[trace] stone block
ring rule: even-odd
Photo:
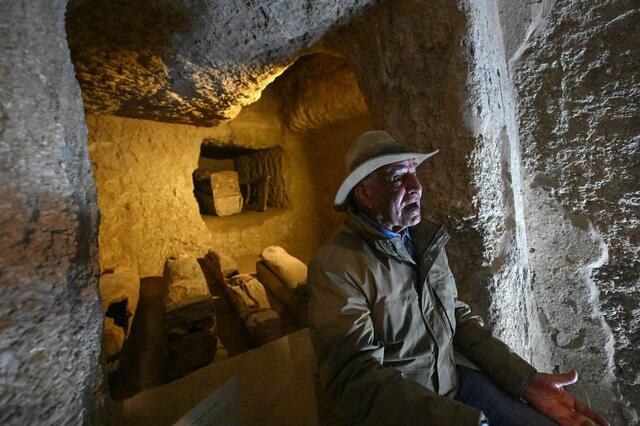
[[[234,171],[222,171],[220,172],[211,173],[210,178],[213,199],[214,211],[219,216],[227,216],[241,212],[243,205],[243,199],[240,190],[238,173]]]
[[[196,369],[204,366],[210,363],[214,358],[217,346],[217,340],[214,329],[203,329],[187,334],[180,339],[168,339],[168,345],[171,367],[168,371],[170,377],[175,378],[183,376]]]
[[[113,272],[104,274],[100,277],[99,286],[103,309],[105,316],[113,318],[115,324],[122,327],[125,335],[128,336],[131,328],[139,300],[140,284],[139,277],[130,268],[124,267],[118,267]]]
[[[104,326],[103,337],[107,360],[107,371],[111,373],[119,368],[119,355],[125,340],[125,332],[123,328],[117,325],[111,317],[104,317]]]
[[[176,337],[184,336],[196,328],[208,329],[215,325],[215,310],[213,297],[207,296],[202,296],[197,298],[191,299],[191,303],[189,304],[165,313],[164,322],[164,326],[165,330],[169,336]]]
[[[99,287],[104,315],[103,339],[107,357],[107,372],[113,372],[119,368],[119,356],[126,340],[130,333],[139,299],[140,283],[138,276],[127,267],[120,267],[111,272],[103,274],[100,278]]]

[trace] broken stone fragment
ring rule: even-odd
[[[257,343],[262,344],[276,339],[283,336],[281,320],[279,315],[271,306],[264,286],[254,277],[248,274],[240,274],[230,277],[226,282],[226,292],[231,304],[243,321],[247,329],[252,337]]]
[[[217,252],[213,250],[209,250],[204,258],[204,263],[214,276],[215,281],[220,285],[224,285],[224,279],[234,274],[238,273],[238,266],[235,259],[222,253]]]

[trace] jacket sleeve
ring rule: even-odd
[[[524,389],[528,386],[537,370],[514,352],[504,343],[492,335],[490,328],[485,325],[481,317],[473,313],[468,305],[457,298],[457,292],[455,292],[455,306],[456,330],[454,336],[454,348],[467,357],[484,373],[495,383],[514,397],[520,397]],[[446,257],[444,250],[442,255]]]
[[[397,425],[432,424],[479,425],[486,418],[480,411],[432,392],[412,380],[405,378],[398,369],[383,366],[384,348],[376,338],[366,298],[358,286],[349,280],[344,273],[329,271],[317,268],[312,263],[309,270],[308,282],[311,291],[310,308],[310,328],[313,345],[316,353],[320,383],[325,393],[334,404],[336,413],[353,424],[374,424]]]

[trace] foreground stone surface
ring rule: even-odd
[[[212,126],[236,116],[242,107],[258,99],[262,90],[306,49],[319,39],[328,29],[353,17],[375,1],[337,0],[302,2],[295,0],[268,2],[228,0],[206,4],[196,0],[116,2],[104,0],[71,0],[69,7],[68,27],[70,44],[87,111],[169,122]]]
[[[0,423],[5,425],[48,424],[102,424],[106,394],[103,384],[103,366],[100,360],[102,336],[102,311],[98,293],[97,237],[98,216],[94,183],[87,155],[86,133],[79,88],[74,78],[64,30],[65,2],[8,1],[0,4],[0,158],[0,323]]]
[[[210,393],[230,379],[237,378],[239,387],[237,397],[234,401],[245,425],[280,426],[317,425],[317,418],[314,391],[315,359],[307,328],[295,333],[224,361],[210,365],[172,383],[147,390],[124,401],[114,412],[114,424],[125,426],[130,425],[152,424],[160,426],[173,424]]]

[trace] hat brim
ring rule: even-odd
[[[417,166],[440,151],[437,150],[428,154],[411,152],[387,154],[372,158],[364,162],[353,170],[344,180],[338,190],[334,199],[334,208],[339,211],[344,211],[346,208],[346,204],[349,194],[354,187],[371,173],[381,167],[398,162],[412,159],[416,161]]]

